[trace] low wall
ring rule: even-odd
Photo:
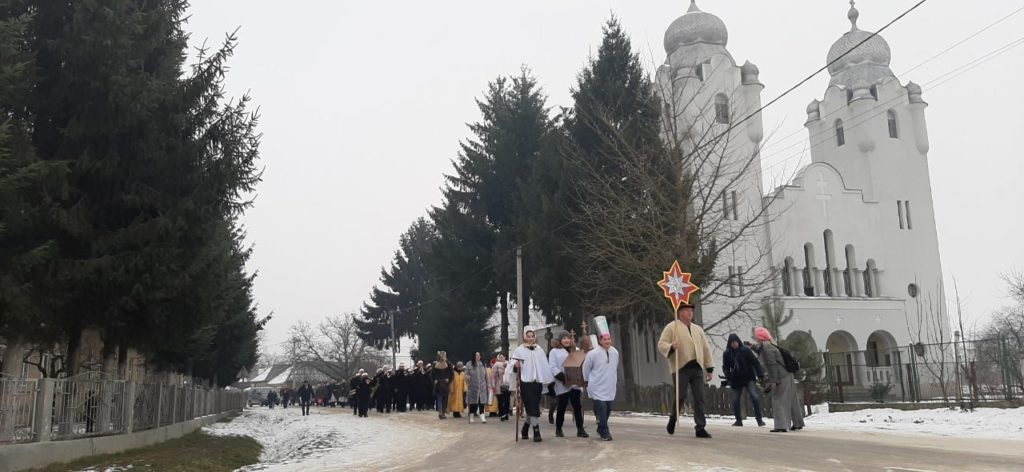
[[[148,446],[183,436],[236,412],[228,411],[158,428],[123,434],[68,440],[5,445],[0,447],[0,472],[12,472],[68,462],[89,456],[116,453]]]
[[[829,403],[829,412],[833,413],[838,412],[850,412],[871,409],[893,409],[905,411],[909,411],[935,409],[948,408],[941,403],[931,403],[923,402],[921,403]],[[1024,401],[1016,400],[1004,400],[1000,401],[980,402],[972,404],[974,408],[1015,408],[1024,406]],[[950,407],[959,407],[959,404],[951,404]]]

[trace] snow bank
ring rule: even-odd
[[[828,413],[827,405],[813,407],[814,414],[806,418],[808,429],[815,428],[849,431],[877,431],[905,434],[953,437],[965,437],[999,439],[1024,439],[1024,407],[1015,409],[979,408],[972,411],[945,408],[937,409],[909,411],[890,409],[869,409],[852,412]]]
[[[258,463],[239,470],[246,471],[301,471],[356,470],[380,470],[379,463],[403,463],[402,456],[408,456],[406,464],[436,451],[436,445],[451,438],[443,433],[423,428],[394,416],[372,416],[366,419],[353,416],[350,409],[314,409],[309,416],[301,417],[300,408],[272,409],[261,408],[247,411],[230,423],[217,423],[203,429],[210,435],[243,435],[255,438],[264,448]]]

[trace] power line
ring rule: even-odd
[[[922,84],[926,87],[935,84],[928,90],[934,90],[988,61],[993,59],[1012,49],[1024,44],[1024,35],[981,56],[937,76]],[[873,118],[889,111],[887,105],[902,101],[904,96],[900,95],[881,102],[878,106],[851,117],[849,123],[844,123],[844,129],[848,131],[870,122]],[[773,163],[764,167],[764,170],[775,168],[788,162],[804,153],[807,149],[806,142],[802,140],[785,147],[767,156],[768,157],[781,154],[782,150],[791,148],[797,145],[805,145],[803,149],[787,158]],[[811,143],[810,147],[816,146],[831,138],[833,132],[832,128],[826,128],[811,135],[808,139]],[[838,111],[838,109],[829,113],[825,118]],[[762,161],[767,157],[762,156]]]
[[[696,152],[710,143],[716,143],[718,140],[727,135],[734,129],[759,114],[768,107],[772,105],[807,82],[832,65],[851,53],[859,47],[877,36],[898,21],[928,1],[926,0],[921,0],[915,4],[885,25],[862,40],[845,52],[812,73],[767,103],[763,105],[737,122],[732,124],[725,130],[707,142],[696,147],[692,152]]]
[[[1024,11],[1024,7],[1021,7],[998,19],[990,23],[925,60],[897,75],[904,76],[930,62],[946,54],[957,47],[976,37],[995,26],[1012,17]],[[775,147],[792,137],[804,131],[803,129],[798,129],[784,136],[774,143],[769,143],[761,148],[762,151]],[[805,143],[802,137],[793,143],[783,147],[767,156],[774,156],[780,154],[782,150],[788,149]],[[823,119],[837,113],[841,109],[837,109],[829,112]],[[927,85],[937,79],[933,79],[924,85]],[[786,161],[790,160],[792,158],[787,158]],[[762,156],[763,161],[766,156]]]

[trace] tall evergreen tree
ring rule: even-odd
[[[102,335],[106,361],[131,346],[147,354],[154,363],[188,372],[203,350],[191,350],[228,321],[224,299],[235,299],[231,314],[253,310],[243,264],[226,264],[232,253],[241,250],[234,237],[235,218],[251,203],[244,199],[260,179],[255,167],[259,142],[255,117],[247,110],[248,97],[226,104],[222,81],[236,40],[229,38],[223,47],[201,57],[189,74],[185,69],[187,38],[182,28],[187,4],[184,0],[98,0],[86,2],[26,0],[17,3],[23,12],[32,12],[28,44],[34,55],[36,73],[27,107],[32,116],[31,141],[43,162],[67,165],[66,192],[56,196],[55,261],[49,265],[44,290],[63,297],[51,302],[55,323],[65,331],[69,374],[74,375],[82,330],[95,328]],[[247,326],[236,334],[247,337],[261,326],[251,316]],[[225,288],[225,293],[215,292],[212,287]]]
[[[52,262],[55,250],[51,223],[52,195],[59,195],[63,185],[66,168],[59,163],[41,161],[36,157],[30,141],[33,118],[28,107],[33,81],[34,60],[29,47],[28,26],[31,17],[4,4],[0,9],[0,337],[6,339],[11,353],[19,351],[13,346],[55,337],[59,332],[45,307],[51,296],[34,281],[44,273],[46,265]],[[21,364],[12,358],[5,362],[5,369]]]
[[[565,122],[568,141],[562,156],[566,160],[561,183],[568,195],[565,210],[571,223],[565,232],[567,243],[563,246],[574,256],[562,274],[573,274],[571,288],[575,290],[584,316],[603,314],[618,322],[624,351],[630,352],[631,333],[637,321],[654,318],[655,314],[646,301],[657,295],[650,281],[658,272],[633,271],[633,267],[624,267],[597,241],[607,241],[609,225],[629,228],[637,225],[631,220],[610,219],[598,213],[608,202],[596,201],[606,196],[626,198],[633,219],[647,214],[665,215],[685,209],[648,200],[653,186],[675,188],[681,175],[662,141],[660,105],[652,84],[620,23],[613,16],[604,26],[602,43],[596,56],[579,75],[577,85],[573,91],[574,105]],[[632,253],[646,250],[639,241],[651,234],[638,233],[614,249]],[[635,376],[630,364],[626,363],[624,373],[628,402]],[[671,263],[671,249],[663,248],[664,254],[650,254]],[[669,234],[679,229],[669,224],[658,228]],[[650,291],[651,296],[636,295],[637,289]],[[631,301],[623,306],[622,299]]]
[[[381,270],[381,281],[383,288],[377,287],[373,288],[368,302],[364,304],[359,317],[354,321],[361,339],[378,349],[391,348],[391,316],[394,315],[394,326],[396,338],[415,336],[419,334],[419,317],[424,309],[431,310],[432,306],[420,307],[428,300],[434,276],[432,267],[427,264],[437,237],[432,223],[424,218],[418,218],[400,238],[399,247],[389,268]]]

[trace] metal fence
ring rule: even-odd
[[[657,412],[664,414],[669,414],[675,401],[674,384],[665,384],[654,386],[634,386],[629,392],[625,386],[616,394],[616,409],[627,411]],[[708,385],[704,393],[705,413],[714,415],[733,416],[733,401],[735,393],[731,388]],[[741,413],[742,417],[753,416],[753,409],[748,395],[744,389],[741,405]],[[763,417],[772,417],[771,395],[760,394]],[[693,409],[689,398],[684,398],[681,394],[680,401],[683,405],[683,410]],[[802,390],[798,384],[798,398],[803,398]]]
[[[0,378],[0,444],[73,439],[95,436],[120,434],[165,426],[223,412],[243,409],[245,398],[243,392],[235,390],[217,390],[191,386],[171,386],[104,379],[94,373],[73,378],[32,380],[24,379]]]
[[[927,344],[919,343],[907,346],[859,351],[823,353],[825,382],[828,388],[828,400],[835,402],[868,401],[940,402],[947,405],[957,403],[1024,399],[1024,350],[1003,339],[990,339]]]
[[[33,426],[38,387],[37,380],[30,380],[7,378],[0,378],[0,444],[7,443],[30,442],[36,438]]]
[[[54,398],[51,427],[51,439],[56,440],[119,433],[124,430],[124,417],[125,381],[117,381],[97,379],[59,379],[54,382]]]

